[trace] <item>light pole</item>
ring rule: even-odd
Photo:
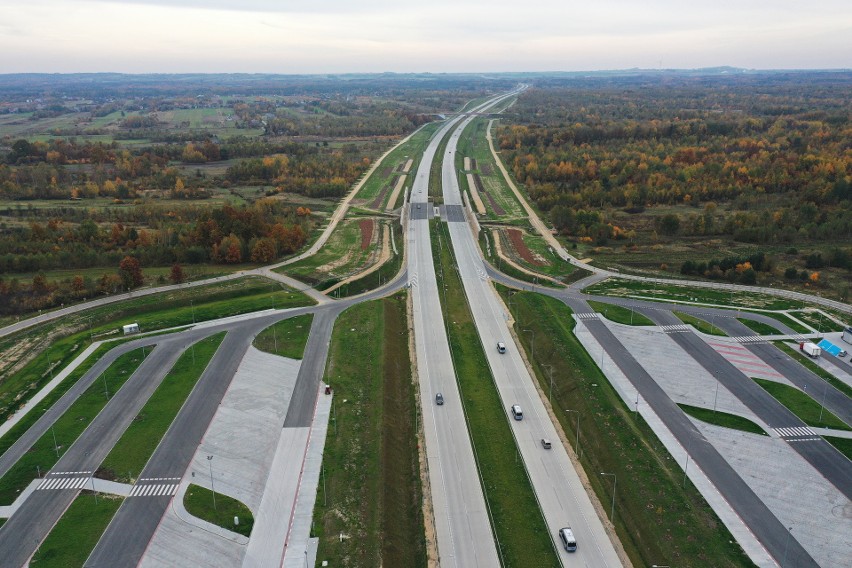
[[[575,453],[577,453],[579,459],[579,449],[580,427],[580,414],[579,410],[566,409],[565,411],[570,413],[571,412],[575,412],[577,415],[576,440],[575,447]]]
[[[788,527],[788,538],[786,541],[785,547],[784,558],[780,568],[784,568],[784,566],[786,566],[787,557],[789,546],[790,541],[791,539],[792,527]]]
[[[195,320],[194,303],[192,299],[191,301],[192,319],[193,324],[195,324]]]
[[[207,458],[209,465],[210,470],[211,490],[213,498],[214,510],[218,511],[216,503],[215,494],[214,484],[213,480],[212,463],[213,456],[208,454]]]
[[[535,330],[525,329],[522,331],[525,332],[531,333],[531,354],[533,359],[535,359],[534,350],[534,348]]]
[[[611,514],[610,519],[614,527],[615,526],[614,519],[614,510],[615,496],[617,484],[617,478],[615,473],[611,473],[601,472],[601,476],[612,476],[614,479],[611,508]]]
[[[553,376],[552,374],[553,370],[553,366],[550,364],[545,364],[542,366],[547,367],[548,367],[549,371],[550,382],[549,385],[549,402],[552,406],[552,398],[553,380]]]
[[[109,397],[108,388],[106,380],[106,371],[104,371],[101,376],[103,380],[105,392],[105,397],[108,401]]]
[[[51,430],[53,437],[55,450],[56,452],[57,458],[59,458],[59,453],[57,441],[55,433],[55,429],[53,425],[51,426]]]
[[[717,401],[719,388],[720,383],[714,372],[714,378],[716,378],[716,386],[714,398],[713,411],[714,415],[716,412]]]
[[[827,393],[828,381],[824,381],[824,393],[822,399],[820,412],[819,419],[819,423],[822,424],[822,420],[825,401]]]

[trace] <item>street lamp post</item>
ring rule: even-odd
[[[614,526],[615,525],[614,520],[614,506],[615,498],[617,483],[617,478],[615,473],[611,473],[601,472],[601,476],[612,476],[614,479],[611,507],[611,512],[610,519]]]
[[[207,458],[209,465],[210,470],[211,490],[213,498],[214,510],[218,511],[216,503],[212,468],[212,462],[213,456],[208,454]]]
[[[552,406],[552,400],[553,378],[553,366],[550,364],[545,364],[542,366],[548,367],[549,373],[550,382],[549,385],[549,402]]]
[[[531,333],[531,354],[533,359],[535,359],[534,350],[534,348],[535,330],[525,329],[522,331],[525,332]]]
[[[580,427],[580,414],[579,410],[566,409],[565,412],[575,412],[577,415],[576,439],[575,447],[575,451],[578,455],[579,459],[579,449]]]
[[[717,401],[719,388],[720,383],[718,379],[715,375],[715,372],[714,374],[714,378],[716,378],[716,386],[714,398],[713,411],[714,415],[716,412]]]
[[[783,561],[780,568],[784,568],[786,565],[787,557],[790,541],[792,537],[791,535],[792,531],[792,527],[788,527],[788,537],[786,541]]]

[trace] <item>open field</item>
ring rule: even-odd
[[[541,236],[513,228],[500,228],[500,234],[502,251],[512,260],[527,270],[555,278],[564,281],[570,281],[572,273],[577,270],[574,266],[558,257],[547,244]]]
[[[816,427],[850,431],[852,429],[827,409],[822,408],[821,404],[805,393],[794,387],[772,381],[751,377],[754,381],[808,425]],[[813,393],[815,397],[819,393]]]
[[[559,562],[522,460],[518,457],[519,453],[481,344],[455,265],[448,232],[445,223],[433,223],[441,233],[441,239],[433,238],[432,244],[439,290],[443,288],[442,308],[456,374],[475,457],[482,482],[485,499],[490,511],[490,518],[498,546],[498,552],[505,567],[538,566],[558,566]]]
[[[191,483],[184,496],[184,505],[187,511],[194,516],[231,531],[249,537],[252,531],[254,519],[252,513],[245,504],[233,498]],[[239,518],[239,525],[234,525],[234,517]]]
[[[496,166],[486,138],[488,118],[476,118],[468,126],[463,133],[458,144],[458,151],[455,158],[457,170],[463,170],[464,166],[463,157],[469,157],[475,160],[476,167],[471,170],[481,183],[481,188],[485,193],[480,195],[486,208],[488,219],[505,221],[526,217],[523,209],[506,183],[500,171]]]
[[[687,414],[706,423],[760,435],[768,435],[762,428],[752,421],[737,415],[735,415],[709,409],[682,404],[677,405]]]
[[[678,565],[712,568],[754,566],[703,498],[691,484],[682,487],[683,472],[645,422],[626,406],[572,332],[575,325],[571,309],[557,300],[527,292],[517,292],[510,304],[514,319],[536,332],[535,356],[532,360],[542,390],[549,387],[546,365],[551,365],[554,371],[553,406],[566,436],[573,444],[577,433],[577,411],[580,417],[580,461],[600,502],[610,503],[612,484],[598,474],[603,471],[616,473],[621,489],[616,494],[616,529],[623,545],[634,566],[649,566],[663,559],[678,559]],[[530,334],[519,333],[526,352],[530,353]],[[507,301],[509,289],[498,285],[498,290]]]
[[[323,477],[316,500],[312,535],[319,538],[318,561],[328,561],[330,566],[427,566],[416,429],[416,387],[411,376],[405,293],[391,297],[353,306],[339,316],[333,332],[325,379],[334,389],[334,405],[323,457]]]
[[[381,191],[390,184],[395,175],[400,175],[400,169],[410,158],[414,161],[407,175],[413,175],[419,165],[422,154],[431,138],[443,123],[438,121],[423,126],[413,135],[409,141],[392,151],[383,161],[364,184],[356,197],[359,202],[368,204],[378,197]],[[391,187],[385,194],[379,209],[383,209],[393,188]],[[402,201],[401,195],[397,200],[396,206],[400,205]]]
[[[77,400],[56,422],[49,432],[45,433],[32,447],[0,480],[0,503],[11,504],[20,492],[33,480],[37,478],[39,471],[46,473],[89,425],[112,397],[130,377],[151,351],[140,348],[120,356]]]
[[[790,315],[800,320],[818,331],[823,333],[840,331],[845,327],[838,324],[830,318],[825,317],[821,310],[813,311],[798,311],[790,312]],[[847,315],[841,315],[840,319],[845,322],[849,316]]]
[[[302,359],[313,319],[313,314],[306,314],[286,319],[267,328],[257,335],[253,343],[254,347],[262,351],[294,359]]]
[[[99,478],[118,481],[124,483],[134,483],[172,423],[225,336],[225,332],[221,332],[192,345],[178,360],[104,460],[96,473]]]
[[[364,269],[377,258],[381,241],[381,225],[372,219],[349,218],[340,223],[324,246],[314,255],[295,263],[277,268],[275,271],[290,276],[322,290],[331,286],[343,279]],[[366,248],[362,248],[362,236],[365,229],[361,226],[365,222],[370,223],[374,229],[372,239]]]
[[[625,307],[598,302],[589,300],[588,305],[597,312],[604,315],[604,317],[614,322],[628,325],[643,326],[655,326],[654,322],[642,314]]]
[[[82,491],[66,511],[37,551],[29,565],[41,568],[82,568],[109,523],[124,500],[120,497],[103,495],[97,496],[89,491]]]

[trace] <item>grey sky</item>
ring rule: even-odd
[[[852,68],[852,3],[848,0],[795,1],[791,0],[718,0],[696,3],[680,0],[529,0],[454,1],[364,0],[245,0],[241,2],[225,0],[0,0],[0,72],[264,72],[293,73],[411,71],[422,72],[586,70],[629,68],[688,68],[727,65],[751,68]]]

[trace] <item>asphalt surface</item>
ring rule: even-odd
[[[673,340],[686,350],[689,354],[755,414],[759,418],[772,428],[806,428],[805,423],[695,334],[691,332],[669,334]],[[849,460],[828,442],[817,436],[799,436],[791,437],[783,436],[784,440],[841,492],[848,498],[852,498],[852,469],[849,465]],[[680,321],[673,314],[658,311],[645,313],[661,325],[670,325]]]
[[[441,140],[462,117],[457,117],[446,124],[431,140],[417,169],[411,191],[410,217],[406,223],[408,264],[413,310],[415,346],[420,389],[426,452],[439,561],[441,566],[449,568],[490,567],[499,565],[496,547],[467,429],[446,333],[434,269],[428,220],[428,183],[431,166]],[[444,405],[435,405],[435,394],[443,393]]]
[[[564,565],[615,567],[622,564],[573,466],[541,399],[535,384],[513,342],[503,306],[490,283],[476,242],[462,210],[462,200],[454,165],[456,145],[463,129],[473,118],[464,121],[453,134],[447,146],[443,170],[443,188],[453,249],[466,296],[502,402],[506,419],[512,431],[536,496],[555,551]],[[557,536],[560,528],[571,526],[579,544],[575,553],[566,552]],[[523,420],[515,420],[507,410],[514,404],[520,404],[524,414]],[[542,449],[541,438],[546,438],[554,442],[550,450]],[[507,351],[501,355],[496,348],[498,340],[507,344]]]

